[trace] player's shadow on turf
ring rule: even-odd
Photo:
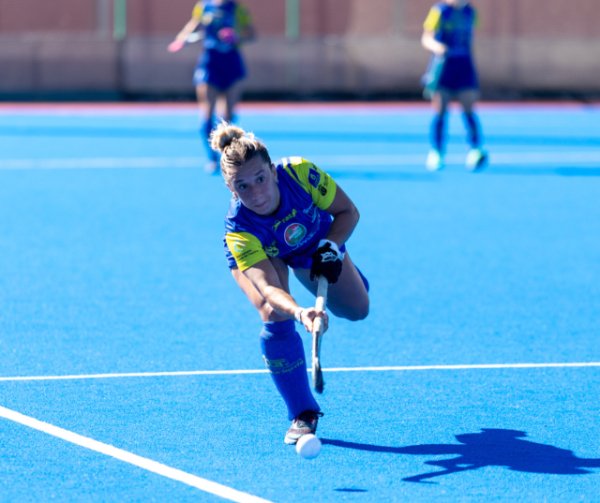
[[[449,459],[425,461],[425,464],[443,468],[439,470],[403,478],[402,480],[410,482],[424,482],[428,479],[445,475],[492,466],[498,466],[521,472],[573,475],[592,473],[586,468],[600,468],[600,459],[578,458],[572,451],[544,444],[523,440],[528,434],[522,431],[503,429],[491,429],[483,428],[481,432],[456,435],[459,444],[427,444],[399,447],[389,447],[355,443],[330,439],[322,439],[323,444],[368,451],[415,455],[436,456],[457,455]]]

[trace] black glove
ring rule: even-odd
[[[317,250],[313,254],[310,275],[311,280],[323,276],[327,279],[329,283],[335,283],[339,278],[342,268],[342,262],[345,255],[339,249],[337,244],[329,240],[324,239],[319,242]]]

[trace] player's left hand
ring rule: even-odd
[[[168,47],[168,51],[173,53],[177,52],[183,48],[185,44],[185,42],[180,40],[175,40],[169,44]]]
[[[299,309],[298,314],[295,319],[302,324],[308,333],[312,333],[314,329],[314,324],[316,319],[320,317],[323,321],[323,334],[328,328],[328,324],[329,320],[328,313],[323,310],[318,310],[313,307]]]
[[[312,257],[312,262],[310,274],[310,279],[313,280],[323,275],[330,283],[335,283],[338,279],[341,273],[344,254],[339,249],[336,243],[326,239],[319,241],[319,245]]]

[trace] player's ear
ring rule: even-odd
[[[273,175],[276,182],[278,181],[278,177],[276,167],[274,163],[271,163],[271,170]]]

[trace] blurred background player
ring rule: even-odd
[[[204,169],[209,173],[216,172],[218,165],[218,154],[209,147],[210,135],[215,125],[215,115],[217,102],[221,97],[224,102],[223,118],[230,123],[234,118],[234,112],[240,93],[238,84],[246,75],[245,65],[240,49],[240,44],[254,39],[255,31],[248,9],[234,0],[204,0],[196,3],[193,9],[192,16],[168,47],[169,52],[177,52],[189,41],[202,40],[203,50],[198,60],[193,79],[196,89],[196,96],[201,109],[202,123],[200,129],[200,133],[205,143],[209,160]]]
[[[363,320],[369,312],[368,282],[355,266],[345,248],[345,244],[357,225],[359,213],[352,201],[327,173],[301,157],[285,158],[274,165],[264,144],[253,135],[236,126],[222,122],[212,134],[212,147],[221,153],[221,172],[232,195],[229,211],[226,218],[225,251],[233,278],[257,310],[263,323],[260,339],[263,356],[273,380],[287,407],[288,417],[292,423],[284,438],[285,444],[295,444],[302,435],[315,432],[321,411],[309,387],[303,343],[295,327],[294,319],[312,333],[314,319],[322,316],[326,329],[328,322],[327,314],[312,307],[301,307],[290,294],[289,269],[312,294],[316,294],[318,276],[325,276],[330,284],[327,305],[333,315],[351,320]]]
[[[421,40],[422,46],[433,53],[427,72],[424,77],[424,95],[430,98],[435,112],[431,125],[431,149],[426,160],[426,168],[432,172],[443,168],[446,143],[446,127],[448,107],[451,100],[455,99],[461,104],[470,149],[466,156],[466,168],[474,171],[486,166],[488,154],[482,149],[482,138],[479,122],[473,108],[479,94],[479,83],[472,53],[472,39],[477,17],[476,11],[467,0],[444,0],[432,6],[424,23],[424,30]]]

